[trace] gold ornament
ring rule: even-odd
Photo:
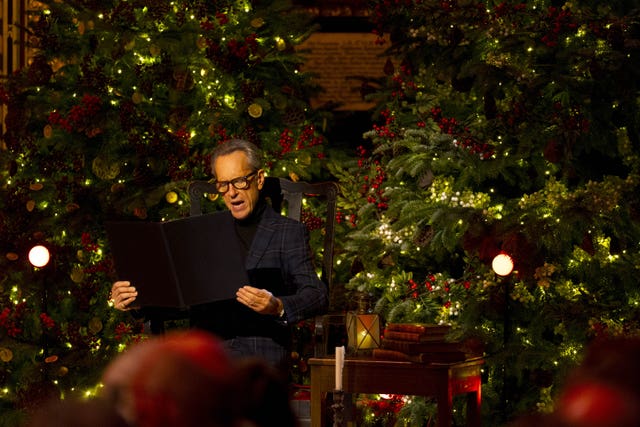
[[[138,93],[137,91],[133,93],[131,98],[133,103],[136,104],[140,104],[143,100],[143,96],[139,91]]]
[[[79,261],[83,261],[85,258],[85,254],[83,250],[78,250],[76,254],[76,256]]]
[[[52,355],[50,356],[49,356],[44,359],[45,363],[55,363],[60,358],[56,355]]]
[[[92,170],[95,175],[99,178],[105,180],[110,180],[115,178],[119,175],[120,171],[120,167],[116,162],[112,162],[104,156],[100,155],[93,159],[92,166]]]
[[[259,17],[251,20],[250,23],[251,27],[255,28],[259,28],[264,25],[264,19],[260,17]]]
[[[89,321],[88,328],[88,329],[91,333],[96,334],[102,330],[103,328],[103,324],[100,318],[96,317],[94,317]]]
[[[278,51],[284,51],[286,48],[286,41],[283,39],[279,37],[278,37],[276,41],[276,47]]]
[[[85,274],[84,270],[80,267],[74,267],[71,272],[70,275],[71,280],[75,283],[80,283],[84,280],[85,276]]]
[[[166,193],[165,198],[168,203],[172,204],[177,202],[178,198],[178,197],[177,193],[173,191],[170,191]]]
[[[33,191],[38,191],[40,190],[45,186],[41,183],[32,183],[29,185],[29,189]]]
[[[4,362],[10,362],[13,358],[13,353],[10,349],[3,347],[4,348],[0,348],[0,360]]]
[[[85,25],[84,21],[80,21],[77,26],[78,32],[80,35],[84,35],[85,31]]]
[[[10,252],[6,254],[6,258],[10,261],[15,261],[19,258],[18,254],[13,252]]]
[[[208,192],[207,197],[210,201],[214,201],[218,199],[219,195],[218,193],[209,193]]]
[[[51,138],[51,137],[53,133],[53,129],[51,125],[48,124],[44,126],[43,133],[44,137],[48,139]]]
[[[66,366],[60,366],[57,372],[58,376],[61,377],[62,377],[68,374],[69,370]]]
[[[196,44],[199,49],[203,49],[207,47],[207,40],[203,37],[199,37],[196,42]]]
[[[79,209],[79,205],[76,203],[70,203],[66,205],[66,211],[69,213],[71,213]]]
[[[28,200],[26,204],[26,208],[28,212],[32,212],[35,208],[36,202],[33,200]]]
[[[248,108],[248,112],[250,116],[254,118],[258,118],[262,116],[262,114],[263,110],[261,105],[257,103],[252,103]]]

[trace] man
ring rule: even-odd
[[[265,177],[260,153],[256,146],[246,141],[236,139],[222,144],[214,151],[211,163],[217,189],[234,220],[236,231],[245,253],[245,265],[254,286],[248,285],[238,289],[235,300],[224,301],[190,307],[191,327],[205,329],[223,338],[226,346],[232,356],[260,356],[281,369],[286,365],[289,349],[290,332],[288,325],[324,312],[328,303],[328,292],[325,284],[321,282],[315,271],[306,227],[299,222],[283,217],[268,206],[260,192],[264,185]],[[124,310],[132,309],[137,293],[135,286],[127,281],[119,281],[113,284],[111,296],[115,309]]]

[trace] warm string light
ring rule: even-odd
[[[513,260],[508,254],[504,253],[500,253],[494,257],[492,263],[492,267],[495,273],[500,276],[508,276],[513,270],[514,265]]]
[[[41,268],[46,266],[49,262],[50,258],[50,254],[48,249],[42,245],[36,245],[29,251],[28,258],[31,264],[35,267]]]

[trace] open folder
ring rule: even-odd
[[[183,308],[194,305],[235,298],[236,290],[249,282],[240,245],[230,213],[225,211],[162,222],[118,221],[106,222],[105,226],[110,243],[118,279],[130,281],[137,291],[136,305],[143,307],[164,307]]]

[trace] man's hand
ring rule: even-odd
[[[122,311],[126,311],[136,308],[130,305],[136,299],[137,293],[136,288],[130,285],[132,284],[128,281],[116,281],[112,286],[110,296],[110,300],[113,304],[114,308]]]
[[[282,309],[282,304],[281,300],[274,296],[268,291],[264,289],[259,289],[248,285],[240,288],[236,294],[238,301],[246,306],[259,313],[262,314],[279,316]]]

